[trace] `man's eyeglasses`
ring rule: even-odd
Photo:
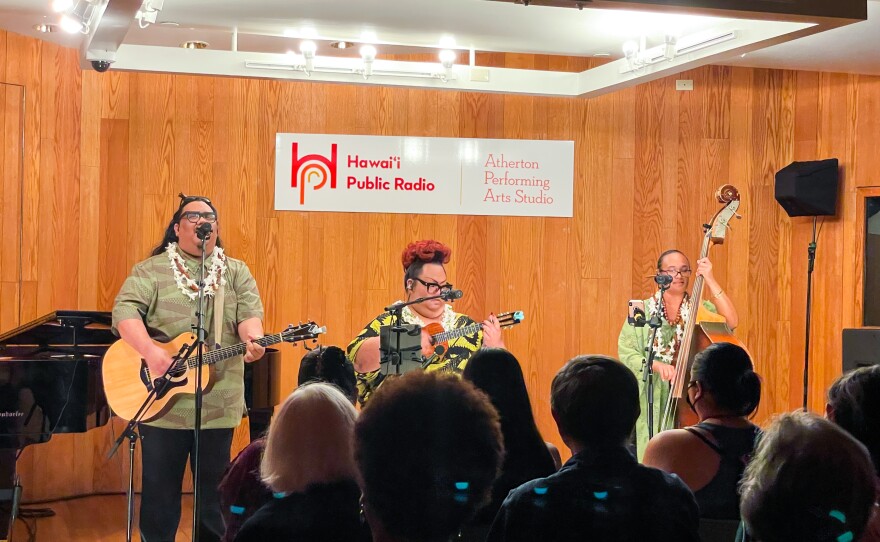
[[[420,283],[425,287],[428,294],[434,295],[440,292],[446,292],[452,290],[453,285],[448,283],[441,285],[435,282],[427,282],[417,277],[413,278]]]
[[[674,269],[676,268],[670,268],[668,269],[662,269],[658,272],[662,275],[670,276],[675,277],[677,274],[687,279],[691,275],[692,271],[690,268]]]
[[[185,219],[191,223],[198,223],[200,218],[209,223],[215,223],[217,219],[216,213],[212,212],[206,212],[188,211],[181,214],[181,220]]]

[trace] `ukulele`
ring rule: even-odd
[[[430,335],[431,347],[429,351],[422,351],[426,359],[423,368],[442,360],[448,351],[450,342],[458,338],[480,331],[483,327],[483,323],[477,323],[467,326],[447,331],[438,323],[429,323],[421,329]],[[496,317],[501,328],[505,329],[520,323],[524,320],[524,311],[513,311],[497,314]],[[447,365],[445,369],[450,371],[455,370],[451,365]]]
[[[158,390],[154,401],[143,416],[141,421],[148,421],[161,415],[169,410],[179,394],[195,394],[195,373],[198,362],[195,354],[184,362],[180,357],[195,338],[191,333],[185,332],[167,343],[152,341],[173,356],[172,369],[164,376],[151,374],[144,360],[136,350],[123,340],[116,341],[106,352],[102,364],[102,373],[106,396],[114,414],[131,421],[154,388]],[[295,326],[291,325],[278,334],[264,336],[253,341],[265,347],[283,342],[294,343],[315,338],[326,331],[326,327],[319,327],[313,321]],[[209,367],[213,364],[246,353],[246,342],[205,352],[201,365]],[[210,389],[212,371],[202,371],[203,390]]]

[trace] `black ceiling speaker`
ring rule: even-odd
[[[794,162],[778,172],[775,177],[775,198],[790,217],[803,216],[814,216],[835,215],[837,202],[839,171],[838,162],[836,158],[826,160],[803,162]]]

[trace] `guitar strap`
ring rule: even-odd
[[[221,345],[223,325],[224,303],[225,293],[225,288],[221,280],[221,284],[214,296],[214,311],[213,334],[215,343],[214,345],[214,349],[219,349]]]

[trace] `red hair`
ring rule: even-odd
[[[402,253],[402,259],[403,269],[406,270],[415,262],[421,262],[422,264],[433,263],[437,263],[444,264],[449,262],[451,254],[451,248],[441,242],[433,240],[423,240],[410,243]]]

